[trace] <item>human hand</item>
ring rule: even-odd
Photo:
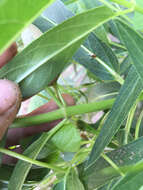
[[[0,95],[1,100],[0,103],[0,141],[8,127],[13,121],[15,118],[20,106],[21,100],[21,94],[18,85],[11,81],[7,80],[0,80],[0,90],[1,88]],[[32,126],[25,128],[8,129],[6,142],[6,146],[7,148],[10,146],[17,145],[21,142],[19,141],[24,138],[41,132],[50,130],[53,127],[60,121],[58,120],[59,121],[55,121],[48,123],[41,124],[37,126]],[[0,57],[0,68],[10,61],[16,54],[17,52],[17,47],[15,43],[3,53]],[[37,115],[42,113],[46,113],[54,110],[58,108],[57,104],[52,100],[49,101],[49,102],[30,113],[24,116],[24,117],[28,116]],[[74,105],[75,103],[74,99],[68,94],[62,94],[63,98],[67,104],[68,105]],[[16,160],[11,157],[7,156],[3,156],[3,163],[12,163]],[[15,151],[22,152],[21,148],[17,148],[19,149],[13,151]]]
[[[21,94],[18,85],[11,81],[7,80],[3,79],[5,80],[0,80],[0,141],[8,127],[13,121],[15,118],[19,108],[21,100]],[[0,68],[10,61],[16,54],[17,52],[17,48],[16,43],[14,43],[1,55],[0,56]]]

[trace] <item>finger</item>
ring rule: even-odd
[[[17,53],[17,47],[16,43],[14,43],[1,55],[0,56],[0,68],[10,61]]]
[[[0,114],[0,140],[1,140],[4,134],[8,127],[13,121],[14,120],[20,105],[21,99],[21,94],[18,85],[11,81],[7,80],[0,80]]]
[[[14,145],[19,144],[19,141],[24,138],[41,132],[50,130],[52,128],[56,125],[57,125],[60,120],[56,120],[56,121],[46,123],[38,125],[25,128],[10,129],[8,130],[7,139],[7,147],[10,146]],[[50,101],[42,106],[41,106],[26,116],[28,116],[37,115],[43,113],[47,113],[55,110],[59,108],[53,100],[50,100]],[[74,101],[73,97],[68,94],[62,94],[63,98],[69,107],[75,104],[75,99]]]

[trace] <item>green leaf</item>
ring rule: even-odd
[[[108,23],[110,29],[110,33],[118,39],[119,39],[119,34],[116,24],[115,25],[115,20],[110,20]]]
[[[88,87],[85,93],[88,98],[89,101],[91,99],[92,101],[103,100],[109,99],[112,98],[116,98],[116,96],[117,96],[121,86],[118,82],[107,82],[103,83],[97,83],[93,86],[88,86]]]
[[[93,59],[89,53],[94,54],[107,64],[108,66],[117,72],[119,71],[119,64],[117,58],[111,48],[95,36],[95,34],[91,33],[88,37],[88,38],[83,45],[84,45],[85,48],[80,48],[76,53],[73,58],[82,65],[95,75],[97,77],[101,80],[114,80],[113,76],[96,60],[94,58]],[[87,51],[86,53],[86,49],[87,47]]]
[[[142,182],[143,174],[143,161],[141,157],[141,161],[140,161],[134,165],[130,166],[126,166],[124,170],[126,170],[124,171],[128,173],[123,177],[122,177],[120,181],[116,183],[114,187],[113,186],[112,190],[118,190],[122,189],[125,190],[127,188],[131,190],[138,189],[140,190],[143,189],[143,180]]]
[[[115,16],[115,14],[108,8],[103,6],[98,8],[93,9],[78,15],[68,20],[52,29],[43,35],[35,41],[20,53],[9,63],[1,69],[0,74],[0,78],[7,78],[16,82],[20,84],[23,97],[29,97],[43,89],[46,86],[52,82],[52,80],[60,74],[67,64],[69,60],[73,55],[88,34],[96,28],[102,24]]]
[[[53,164],[57,163],[60,159],[60,152],[54,144],[50,141],[48,141],[40,152],[40,153],[37,158],[37,159],[42,161],[45,162],[52,164],[53,162]]]
[[[99,190],[110,190],[117,181],[118,180],[112,180],[107,184],[105,185],[100,188],[96,189]]]
[[[8,186],[6,183],[2,182],[0,182],[0,189],[3,190],[7,190],[7,186]]]
[[[143,29],[143,21],[142,23],[143,18],[143,14],[140,13],[135,11],[134,20],[133,18],[135,29],[139,30]],[[141,0],[136,0],[136,4],[143,8],[143,1]]]
[[[83,185],[79,179],[76,171],[74,170],[76,169],[72,169],[68,176],[67,175],[66,184],[66,190],[74,190],[72,189],[77,190],[84,190],[84,189]]]
[[[104,25],[103,25],[99,27],[95,30],[95,32],[96,36],[105,43],[108,44],[109,44],[109,43],[106,30],[105,29]]]
[[[127,174],[127,176],[123,177],[118,183],[117,181],[117,185],[116,183],[111,190],[128,190],[126,189],[132,190],[136,190],[134,189],[139,190],[141,190],[143,186],[143,179],[142,181],[143,177],[143,171],[139,172],[141,173],[133,174]]]
[[[68,19],[72,17],[73,16],[75,15],[64,5],[64,3],[60,0],[56,0],[54,3],[43,12],[42,16],[50,21],[51,23],[55,25],[59,24]]]
[[[83,185],[78,177],[77,171],[75,169],[71,169],[70,173],[66,176],[65,176],[64,180],[55,186],[53,190],[84,190],[84,186]]]
[[[127,73],[131,65],[131,60],[129,56],[126,56],[122,62],[121,61],[120,68],[120,74],[122,75]]]
[[[55,185],[53,189],[54,190],[66,190],[65,187],[66,189],[65,184],[65,183],[66,182],[62,181],[61,182]]]
[[[43,33],[54,27],[55,25],[52,23],[46,18],[41,15],[41,16],[38,17],[38,18],[32,23],[42,31],[40,32],[44,32]]]
[[[94,7],[96,7],[102,4],[101,3],[99,0],[91,0],[93,1],[85,0],[81,0],[82,4],[83,3],[86,8],[86,9],[90,9]]]
[[[143,148],[142,150],[143,144],[143,137],[142,137],[137,140],[132,142],[106,154],[118,167],[132,165],[142,160],[143,154]],[[103,172],[105,168],[111,167],[109,163],[101,157],[92,165],[92,168],[87,169],[83,175],[82,173],[82,178],[87,185],[89,189],[94,190],[92,189],[97,188],[105,184],[110,182],[111,180],[116,178],[120,176],[118,173],[105,173]]]
[[[128,189],[132,190],[137,189],[141,190],[143,187],[143,180],[142,182],[143,176],[143,162],[141,159],[141,161],[131,167],[132,166],[126,167],[127,173],[124,177],[122,177],[120,181],[116,183],[114,187],[113,186],[112,190],[118,190],[122,189],[123,190]]]
[[[108,46],[102,41],[96,37],[94,33],[91,33],[85,41],[84,46],[80,47],[73,57],[73,59],[83,66],[88,70],[94,74],[98,79],[105,80],[112,80],[114,79],[110,73],[101,65],[96,60],[92,59],[89,53],[94,54],[94,53],[98,56],[114,70],[118,72],[119,68],[119,64],[117,59],[114,53],[110,47]],[[47,30],[51,27],[51,23],[50,20],[52,21],[53,25],[53,26],[60,23],[68,18],[73,16],[73,13],[68,10],[61,2],[57,1],[49,7],[44,13],[44,17],[40,17],[40,23],[36,22],[36,26],[43,32],[45,32],[47,26]],[[96,29],[95,32],[96,34],[96,30],[97,30],[104,27],[102,25]],[[45,26],[46,27],[43,27],[43,23],[47,22]],[[48,20],[45,20],[45,16],[46,18]],[[56,10],[56,12],[54,11],[52,10]],[[49,13],[53,12],[52,13],[52,14]],[[101,31],[100,34],[101,36]],[[96,46],[94,45],[97,44]]]
[[[32,165],[33,164],[29,163],[19,160],[15,167],[15,168],[9,182],[8,190],[13,190],[13,189],[17,190],[21,190],[22,187],[25,180]],[[49,132],[45,133],[42,134],[38,140],[37,140],[33,143],[25,150],[23,154],[28,157],[34,159],[36,159],[38,155],[46,143],[57,131],[58,130],[62,127],[66,120],[63,120],[54,128]],[[16,183],[16,187],[15,185]]]
[[[79,131],[75,128],[77,127],[71,123],[64,125],[51,139],[51,140],[55,146],[61,150],[61,151],[66,152],[76,152],[80,147],[81,139]]]
[[[25,184],[26,183],[28,182],[26,181],[40,181],[47,175],[50,170],[46,168],[33,168],[33,170],[32,168],[27,176]],[[3,181],[9,181],[11,176],[14,169],[14,166],[4,165],[3,164],[0,168],[0,180]]]
[[[7,189],[11,190],[15,189],[16,190],[20,190],[22,187],[25,180],[32,165],[32,164],[25,162],[24,162],[20,160],[16,165],[16,166],[10,179],[9,186],[9,188]],[[34,159],[36,158],[46,142],[48,137],[50,136],[48,135],[50,134],[46,133],[42,135],[41,136],[41,137],[31,145],[25,150],[24,155]]]
[[[124,129],[119,129],[119,130],[116,135],[116,140],[117,140],[119,145],[121,146],[125,144],[126,132],[126,130]],[[127,142],[128,140],[128,143],[134,140],[133,136],[132,136],[130,132],[128,135]]]
[[[68,5],[77,1],[79,0],[62,0],[62,2],[66,5]]]
[[[92,167],[92,166],[99,157],[102,152],[103,152],[104,148],[108,145],[112,138],[118,130],[123,122],[126,118],[133,104],[136,100],[140,94],[142,90],[143,86],[138,74],[134,66],[132,66],[126,79],[123,86],[121,88],[114,104],[109,114],[107,119],[104,124],[91,152],[90,157],[87,163],[86,169],[90,167],[91,169]]]
[[[142,62],[143,58],[143,45],[142,47],[143,41],[143,37],[138,33],[126,24],[118,20],[116,20],[116,26],[117,26],[121,41],[123,42],[128,51],[130,56],[132,59],[134,65],[141,79],[143,79],[143,66]]]
[[[0,2],[0,29],[1,33],[0,48],[0,53],[6,49],[10,44],[13,41],[17,38],[21,31],[33,21],[47,6],[53,2],[53,0],[44,0],[40,1],[38,0],[32,1],[18,0],[20,1],[14,0],[11,1],[3,0],[1,1]]]
[[[31,112],[41,106],[48,102],[49,101],[37,95],[36,95],[32,97],[28,106],[28,112]],[[49,98],[47,92],[45,91],[41,91],[40,94],[46,96],[48,98]]]

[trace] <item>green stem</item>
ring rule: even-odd
[[[36,95],[48,101],[51,100],[49,98],[39,93],[39,94]]]
[[[107,64],[98,57],[95,57],[96,60],[102,65],[103,65],[108,72],[111,73],[111,74],[115,79],[117,81],[122,85],[124,82],[123,78],[111,68],[107,65],[109,64]],[[92,52],[84,46],[82,45],[81,47],[90,55],[92,56],[93,54],[93,52]],[[124,14],[122,13],[127,11],[121,11],[122,12],[117,12],[117,14],[118,16]],[[126,10],[128,11],[130,10]]]
[[[102,154],[102,157],[115,169],[121,176],[125,176],[125,175],[115,163],[107,156],[105,155],[107,154]]]
[[[127,49],[122,45],[118,43],[112,41],[108,43],[111,43],[109,44],[115,47],[123,49],[125,51],[127,51]]]
[[[45,89],[47,92],[56,103],[61,109],[63,106],[59,99],[58,99],[53,91],[50,87],[48,87]]]
[[[64,108],[61,108],[57,110],[51,112],[38,115],[34,116],[27,116],[22,118],[22,117],[17,118],[11,126],[11,128],[16,128],[30,126],[34,125],[38,125],[42,123],[46,123],[55,120],[65,118],[65,111],[68,118],[69,117],[76,115],[88,113],[94,112],[102,110],[110,109],[112,106],[115,100],[114,97],[113,99],[105,100],[97,102],[88,103],[84,104],[81,104]]]
[[[57,171],[61,171],[59,172],[63,171],[62,172],[66,170],[62,169],[64,168],[58,167],[54,165],[49,164],[35,160],[31,158],[24,156],[26,155],[19,154],[15,152],[2,148],[0,148],[0,152],[8,155],[19,159],[29,163],[43,167],[44,167],[56,170]],[[45,132],[46,136],[42,139],[44,140],[42,144],[41,145],[41,150],[42,148],[45,144],[59,129],[65,124],[67,120],[65,119],[58,124],[50,131],[46,133]]]
[[[142,14],[143,14],[143,8],[130,1],[122,0],[109,0],[123,6],[127,8],[134,8],[134,10]]]
[[[107,6],[111,9],[115,11],[118,11],[118,9],[110,3],[105,0],[98,0]]]
[[[128,142],[128,138],[130,131],[131,126],[133,119],[134,114],[136,109],[137,103],[134,105],[133,106],[130,111],[128,115],[127,122],[125,128],[125,135],[124,144],[127,144]]]
[[[67,105],[63,97],[62,96],[62,95],[59,88],[58,87],[57,85],[57,90],[58,96],[61,102],[63,107],[66,107]]]
[[[20,118],[15,119],[14,123],[9,127],[14,128],[25,127],[27,126],[38,125],[44,123],[45,123],[59,119],[61,119],[65,118],[65,113],[66,111],[66,116],[69,117],[76,115],[77,115],[94,112],[104,110],[110,109],[114,103],[115,99],[116,98],[112,98],[112,99],[105,100],[82,104],[77,105],[73,106],[70,106],[65,108],[61,108],[57,110],[51,112],[38,115],[34,116],[18,117]],[[139,101],[142,100],[143,100],[143,92],[138,99]]]
[[[39,189],[41,189],[41,190],[45,188],[43,187],[47,188],[46,187],[50,186],[51,183],[51,186],[56,179],[55,173],[54,173],[49,176],[43,179],[40,184],[38,184]]]
[[[143,116],[143,109],[142,112],[141,112],[136,125],[135,132],[135,140],[137,140],[138,139],[140,126]]]
[[[34,160],[30,158],[15,152],[8,150],[4,148],[0,148],[0,152],[16,158],[32,164],[46,168],[54,169],[54,170],[58,171],[62,172],[60,171],[66,171],[60,167],[57,167],[57,166],[46,163],[36,160]]]
[[[99,58],[97,56],[95,59],[102,65],[104,66],[109,73],[111,73],[111,74],[115,79],[117,81],[122,85],[124,83],[124,79],[117,73],[105,63]]]

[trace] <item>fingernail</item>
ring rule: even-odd
[[[16,103],[18,96],[17,89],[17,85],[11,81],[7,80],[0,80],[0,114],[3,114],[4,113],[9,109]]]

